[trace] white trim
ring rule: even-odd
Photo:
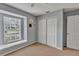
[[[28,39],[27,38],[27,21],[28,20],[24,19],[24,40]]]
[[[26,40],[21,40],[23,41],[17,41],[19,42],[12,43],[5,45],[0,45],[1,49],[0,47],[0,50],[6,49],[4,48],[8,48],[15,45],[21,44],[26,42]]]
[[[23,40],[13,43],[5,45],[0,45],[0,50],[11,47],[12,46],[20,44],[27,42],[27,18],[28,17],[17,14],[9,12],[4,10],[0,10],[0,13],[10,15],[22,18],[24,19],[24,40]],[[25,23],[25,21],[26,21],[26,22]]]
[[[19,17],[23,18],[27,18],[26,17],[21,15],[10,12],[4,10],[0,10],[0,13],[6,14]]]

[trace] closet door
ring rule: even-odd
[[[52,47],[57,47],[57,21],[56,17],[51,17],[47,19],[47,45],[51,46]]]
[[[41,43],[46,44],[46,19],[42,19],[42,18],[38,20],[38,42]]]
[[[75,15],[73,16],[68,16],[67,19],[67,47],[70,48],[79,50],[79,15]]]

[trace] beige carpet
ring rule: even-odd
[[[71,56],[69,55],[74,56],[79,56],[79,51],[70,49],[64,49],[64,51],[61,51],[55,48],[50,47],[42,44],[34,44],[29,46],[16,51],[6,55],[7,56]]]

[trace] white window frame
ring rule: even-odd
[[[13,13],[8,11],[2,10],[0,10],[1,15],[2,14],[5,14],[17,17],[23,18],[24,20],[24,26],[23,24],[24,28],[24,40],[19,41],[5,45],[1,45],[1,46],[0,50],[5,48],[19,44],[21,44],[27,42],[27,16],[25,16]],[[2,49],[2,47],[3,47],[3,48]]]

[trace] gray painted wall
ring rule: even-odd
[[[36,41],[36,20],[35,16],[32,15],[26,12],[20,10],[12,7],[10,6],[8,6],[4,4],[0,4],[0,9],[8,11],[13,13],[18,14],[25,16],[27,16],[28,20],[27,18],[27,38],[28,42],[24,44],[20,45],[18,45],[14,46],[12,50],[12,47],[10,48],[5,49],[2,51],[0,51],[0,55],[6,53],[10,51],[13,50],[20,48],[23,46],[26,46],[27,44],[31,44],[32,41],[32,43]],[[29,28],[29,23],[31,23],[32,24],[32,28]]]
[[[2,23],[3,25],[2,21],[3,23],[2,19],[2,15],[0,13],[0,44],[2,44],[3,40],[2,41],[3,37],[3,32],[2,34],[3,30],[3,26]]]
[[[40,26],[39,21],[43,19],[44,20],[45,19],[49,20],[49,17],[53,18],[51,17],[53,16],[57,16],[57,48],[61,50],[63,50],[63,37],[64,39],[63,34],[64,34],[63,31],[63,10],[64,9],[60,10],[50,13],[43,15],[38,17],[38,41],[38,43],[40,38],[41,40],[41,37],[39,37],[40,33],[39,35],[39,29],[40,31],[39,26]],[[45,27],[46,28],[46,24]],[[44,30],[46,31],[46,29]],[[46,37],[45,35],[44,37]],[[46,40],[46,39],[45,38],[45,40]],[[43,40],[42,39],[42,41],[43,41]]]

